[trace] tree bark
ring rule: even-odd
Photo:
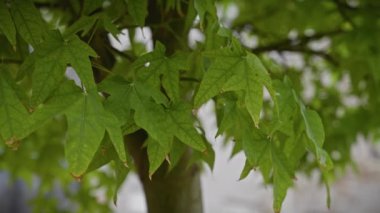
[[[194,164],[189,165],[190,161],[191,153],[190,151],[185,154],[180,161],[174,168],[170,170],[169,164],[165,161],[152,177],[149,177],[149,164],[147,156],[146,148],[142,148],[142,142],[147,134],[141,130],[130,135],[126,138],[128,148],[135,162],[135,163],[139,177],[143,186],[146,198],[148,211],[150,213],[203,213],[202,197],[200,179],[200,170],[198,165]]]
[[[170,212],[177,213],[199,213],[203,212],[201,190],[200,183],[199,168],[194,165],[187,169],[186,170],[187,164],[179,164],[174,170],[167,172],[168,165],[163,165],[159,172],[154,175],[151,180],[145,175],[140,177],[144,187],[149,213],[166,213]],[[186,159],[181,163],[186,163],[187,159]]]

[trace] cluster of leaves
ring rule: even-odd
[[[233,154],[243,151],[247,159],[241,178],[246,177],[252,169],[260,169],[266,183],[274,184],[274,211],[280,210],[288,188],[292,185],[297,170],[319,167],[327,184],[333,164],[330,154],[337,151],[343,156],[333,162],[344,165],[349,161],[349,147],[358,132],[377,135],[380,121],[372,116],[380,102],[377,93],[379,77],[377,69],[380,40],[376,39],[380,32],[379,22],[375,11],[366,12],[377,2],[364,0],[353,6],[340,1],[285,1],[282,5],[275,0],[252,2],[248,0],[231,1],[191,0],[184,3],[179,0],[157,1],[156,5],[161,13],[162,21],[147,22],[148,4],[154,4],[146,0],[48,1],[0,0],[0,149],[1,167],[17,177],[27,177],[36,174],[50,187],[58,177],[63,185],[71,184],[65,168],[77,179],[90,172],[104,176],[102,183],[121,185],[129,170],[135,166],[124,140],[128,135],[143,129],[149,137],[145,140],[149,162],[149,175],[152,176],[165,160],[174,168],[186,150],[192,149],[194,161],[207,162],[212,168],[214,152],[194,114],[201,105],[211,100],[215,102],[218,122],[218,135],[225,135],[234,145]],[[321,84],[319,75],[324,71],[329,73],[336,83],[348,73],[351,77],[353,90],[349,92],[361,98],[368,97],[367,103],[355,108],[343,104],[344,95],[331,84],[327,86]],[[285,51],[299,53],[305,65],[299,68],[276,62],[268,57],[270,50],[281,54]],[[130,50],[122,51],[115,49],[107,39],[98,41],[99,35],[118,35],[126,28],[132,44]],[[316,94],[306,107],[302,94],[307,88],[301,81],[304,74],[298,70],[314,70]],[[222,25],[222,18],[217,16],[216,4],[222,7],[238,6],[240,13],[229,28]],[[132,36],[144,26],[148,26],[153,33],[154,49],[149,52]],[[187,44],[190,29],[196,29],[204,34],[205,40],[192,49]],[[331,43],[328,50],[314,50],[311,43],[327,37]],[[115,180],[96,169],[111,162]],[[177,22],[169,17],[174,13],[182,21],[184,29],[180,32],[173,28],[170,22]],[[243,37],[247,34],[258,38],[258,46],[251,48]],[[155,37],[161,31],[167,31],[170,36],[160,42]],[[106,65],[104,51],[116,62],[110,67]],[[68,75],[66,70],[74,70],[76,82],[72,81],[73,75]],[[308,7],[317,8],[310,15]],[[290,32],[295,32],[297,36],[288,38]],[[364,126],[357,119],[369,121]],[[315,156],[313,161],[307,161],[309,155]],[[343,110],[343,115],[336,112],[339,107]],[[90,184],[84,191],[93,189]],[[265,90],[270,94],[264,97]]]
[[[380,6],[377,1],[365,0],[355,1],[355,4],[351,4],[346,1],[334,0],[321,2],[309,1],[287,1],[281,6],[275,1],[256,1],[255,7],[250,1],[241,0],[237,2],[240,12],[234,23],[239,32],[251,36],[257,36],[259,44],[257,48],[253,48],[254,52],[261,53],[269,51],[275,51],[280,55],[292,55],[299,56],[302,62],[302,66],[293,66],[292,64],[280,62],[281,68],[291,79],[300,95],[307,90],[312,90],[312,95],[305,99],[310,107],[317,110],[323,121],[326,132],[326,142],[324,147],[328,153],[335,153],[334,163],[336,168],[343,168],[351,161],[350,148],[359,133],[374,141],[378,140],[379,120],[375,115],[379,105],[378,90],[379,80],[378,59],[378,53],[380,45],[378,37],[380,31],[378,10]],[[305,169],[310,170],[315,166],[305,164]],[[278,70],[278,67],[272,66],[271,70]],[[312,79],[305,83],[305,77]],[[356,100],[350,103],[347,99]],[[253,26],[253,28],[244,28],[246,26]],[[308,8],[318,8],[311,11]]]

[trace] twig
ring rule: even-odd
[[[11,64],[20,64],[24,61],[17,59],[7,59],[1,58],[0,61],[0,63]]]
[[[132,62],[136,60],[136,58],[123,52],[118,50],[109,44],[108,46],[107,44],[107,49],[113,53],[114,53]]]
[[[346,12],[347,9],[351,10],[355,10],[356,9],[346,4],[341,2],[338,0],[332,0],[335,4],[338,11],[342,18],[349,23],[350,23],[350,25],[354,28],[356,28],[356,26],[352,19],[349,16]]]
[[[105,67],[100,64],[99,64],[95,62],[91,62],[93,67],[98,69],[99,70],[110,74],[114,74],[114,73]]]
[[[181,82],[182,81],[186,81],[199,83],[202,81],[198,79],[197,78],[189,77],[180,77]]]
[[[262,46],[257,47],[252,50],[254,53],[259,53],[273,50],[277,50],[281,48],[286,48],[292,46],[298,46],[303,45],[311,41],[316,40],[322,38],[326,36],[331,36],[343,33],[346,32],[341,29],[331,30],[333,31],[322,32],[316,33],[310,36],[305,35],[297,37],[296,39],[289,39],[287,38],[268,45]]]
[[[339,62],[331,55],[324,51],[317,51],[307,48],[281,48],[277,49],[273,49],[272,51],[284,52],[288,51],[289,52],[297,52],[312,55],[319,56],[323,58],[328,61],[335,66],[339,66]]]
[[[344,30],[340,29],[324,32],[320,32],[310,36],[305,35],[297,37],[296,39],[289,39],[287,38],[273,43],[268,45],[260,46],[251,50],[254,53],[260,53],[272,51],[276,51],[283,52],[283,51],[298,52],[312,55],[316,55],[321,57],[332,63],[333,65],[338,66],[339,64],[337,60],[325,51],[317,51],[306,47],[306,44],[312,41],[322,38],[326,36],[332,36],[340,34],[345,32]]]

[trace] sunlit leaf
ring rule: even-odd
[[[81,98],[68,109],[66,113],[68,122],[68,139],[65,146],[65,152],[69,165],[70,170],[75,177],[79,177],[86,171],[100,144],[105,132],[104,125],[98,120],[98,113],[103,110],[96,94],[88,93],[90,94],[83,94]]]
[[[207,54],[206,56],[214,58],[214,60],[205,74],[195,98],[195,106],[199,106],[206,101],[224,91],[236,91],[243,90],[245,93],[245,102],[247,109],[249,112],[256,125],[259,125],[260,114],[263,98],[263,87],[265,86],[270,92],[273,98],[274,96],[274,90],[272,89],[270,77],[258,58],[254,55],[243,50],[239,45],[234,43],[233,47],[224,48]]]

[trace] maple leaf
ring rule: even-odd
[[[241,90],[245,92],[244,97],[246,107],[257,127],[259,123],[263,97],[263,87],[265,86],[271,94],[273,99],[275,99],[275,93],[272,87],[269,75],[264,67],[256,56],[242,49],[236,40],[232,46],[205,53],[205,56],[213,58],[213,61],[204,76],[194,100],[195,106],[199,106],[208,100],[224,91],[239,91]]]
[[[2,1],[4,0],[0,1],[0,31],[4,33],[10,43],[15,47],[16,45],[16,30],[13,22],[12,17],[4,1]]]
[[[159,143],[150,137],[146,140],[147,146],[147,151],[149,163],[149,176],[151,177],[153,174],[167,158],[170,151],[172,142],[166,143]]]
[[[18,96],[17,91],[17,86],[5,68],[0,67],[0,134],[5,142],[10,141],[17,141],[28,135],[28,129],[30,120],[28,112],[25,107],[21,102]]]
[[[65,111],[68,122],[68,139],[65,147],[67,160],[68,160],[71,172],[75,177],[79,177],[84,174],[91,162],[95,154],[98,149],[106,131],[107,131],[114,146],[116,151],[124,162],[126,162],[126,156],[120,125],[116,117],[104,110],[103,106],[100,101],[97,93],[83,93],[81,98]]]
[[[90,47],[75,36],[65,40],[59,32],[53,30],[39,48],[36,49],[33,57],[34,61],[33,84],[32,106],[35,106],[43,102],[58,86],[64,77],[65,70],[69,63],[77,73],[86,90],[91,90],[96,89],[89,56],[96,56],[96,54]]]
[[[46,24],[43,20],[38,10],[34,6],[32,2],[28,0],[16,0],[11,2],[10,7],[10,11],[15,25],[19,34],[26,42],[30,44],[34,47],[37,47],[43,40],[43,38],[46,33],[48,28]]]
[[[145,22],[145,19],[148,13],[147,10],[148,1],[146,0],[127,0],[127,6],[128,12],[132,18],[135,24],[139,26],[144,26]]]
[[[161,83],[167,94],[169,98],[173,101],[177,101],[180,95],[179,82],[179,70],[184,69],[182,70],[188,69],[186,61],[185,56],[180,54],[176,54],[168,58],[165,54],[165,47],[160,42],[156,42],[155,50],[140,57],[134,62],[133,66],[137,71],[137,79],[144,83],[149,84],[157,90],[159,90]]]

